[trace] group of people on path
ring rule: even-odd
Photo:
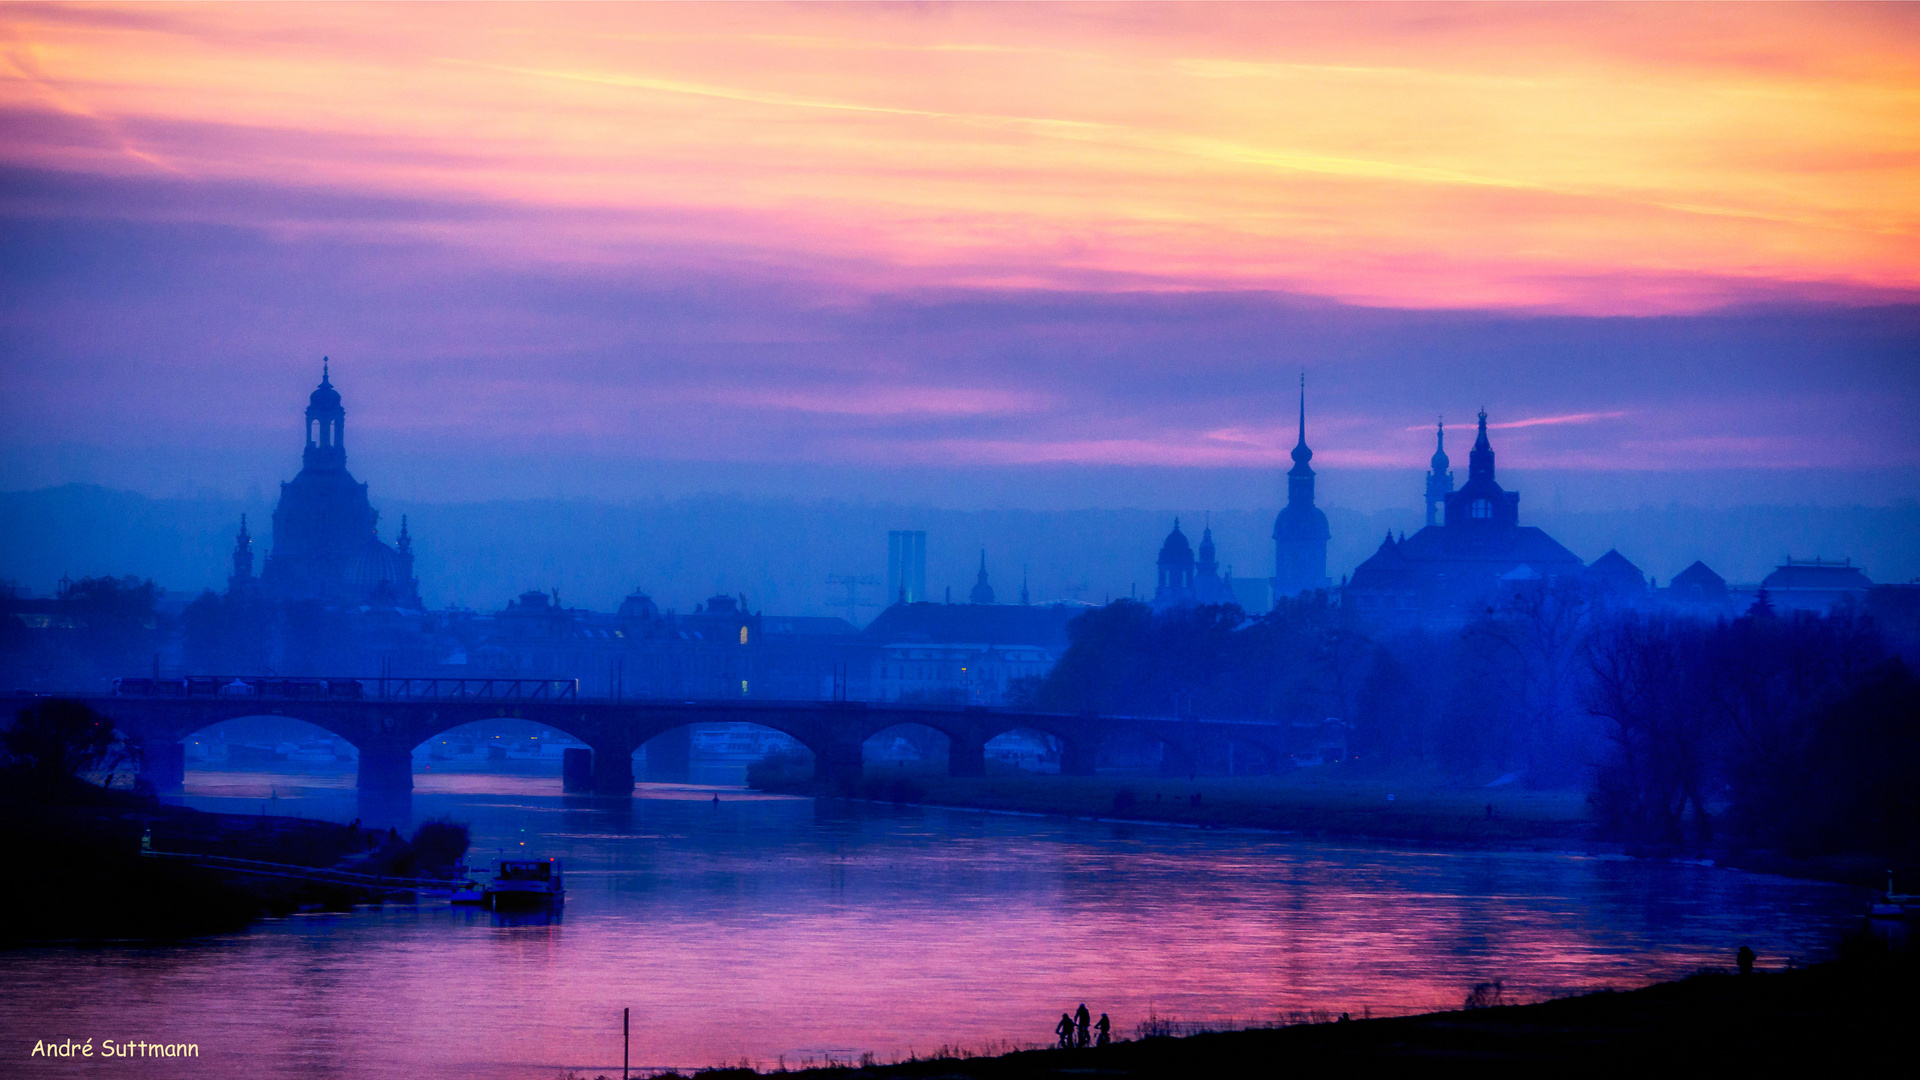
[[[1086,1048],[1091,1045],[1106,1046],[1110,1044],[1110,1032],[1111,1024],[1107,1014],[1102,1013],[1096,1023],[1090,1023],[1091,1016],[1087,1004],[1081,1003],[1073,1014],[1063,1013],[1055,1029],[1058,1037],[1058,1047],[1063,1049]],[[1092,1035],[1097,1031],[1097,1041]]]

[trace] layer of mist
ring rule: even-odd
[[[956,509],[897,503],[706,494],[634,503],[549,499],[449,502],[385,499],[375,490],[382,538],[391,539],[405,513],[415,540],[422,593],[428,604],[496,609],[522,590],[558,589],[565,604],[608,610],[635,587],[649,592],[663,608],[689,609],[713,594],[744,594],[755,610],[792,615],[847,615],[845,587],[827,584],[829,576],[874,577],[877,583],[858,588],[857,622],[870,620],[882,599],[888,530],[927,530],[929,594],[964,597],[973,583],[982,547],[998,599],[1016,603],[1024,567],[1034,602],[1065,598],[1094,602],[1152,591],[1155,556],[1176,515],[1194,541],[1210,520],[1222,563],[1241,578],[1271,574],[1273,510],[1210,510],[1203,506],[1081,510]],[[1785,556],[1851,558],[1879,583],[1920,579],[1920,502],[1877,506],[1665,506],[1601,511],[1522,506],[1522,521],[1542,527],[1587,561],[1614,547],[1661,582],[1700,559],[1734,583],[1757,581]],[[270,550],[270,498],[158,498],[100,487],[70,486],[0,494],[0,577],[44,594],[63,576],[132,575],[153,579],[175,595],[224,586],[238,516],[248,514],[260,557]],[[1361,511],[1330,507],[1329,570],[1336,580],[1373,552],[1387,530],[1413,532],[1423,521],[1417,509]]]

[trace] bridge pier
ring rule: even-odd
[[[184,744],[170,739],[161,739],[141,748],[139,760],[140,777],[147,781],[156,792],[178,792],[184,788],[185,750]]]
[[[814,778],[816,782],[837,786],[851,787],[857,785],[863,777],[864,762],[862,741],[857,739],[850,740],[838,739],[811,747],[815,756],[815,767]]]
[[[357,785],[362,792],[411,793],[413,786],[411,748],[391,743],[373,743],[359,746]]]
[[[590,791],[593,787],[593,751],[587,748],[569,747],[563,752],[563,792],[574,793]]]
[[[1091,739],[1075,739],[1061,738],[1060,775],[1091,776],[1095,774],[1095,756],[1098,745]]]
[[[985,740],[965,740],[949,735],[949,749],[948,772],[951,777],[977,777],[986,775]]]
[[[591,750],[592,791],[599,796],[631,797],[635,784],[632,755],[636,747],[623,743],[595,743]]]

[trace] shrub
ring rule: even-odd
[[[44,699],[17,711],[13,724],[0,734],[0,760],[22,788],[43,792],[57,790],[81,774],[92,771],[112,757],[116,736],[110,721],[82,702],[65,699]]]

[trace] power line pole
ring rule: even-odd
[[[858,609],[863,608],[877,609],[880,605],[870,601],[860,599],[858,594],[861,587],[882,584],[874,575],[830,575],[826,581],[829,586],[845,586],[846,594],[844,599],[830,599],[826,605],[830,608],[845,608],[848,622],[858,625]]]

